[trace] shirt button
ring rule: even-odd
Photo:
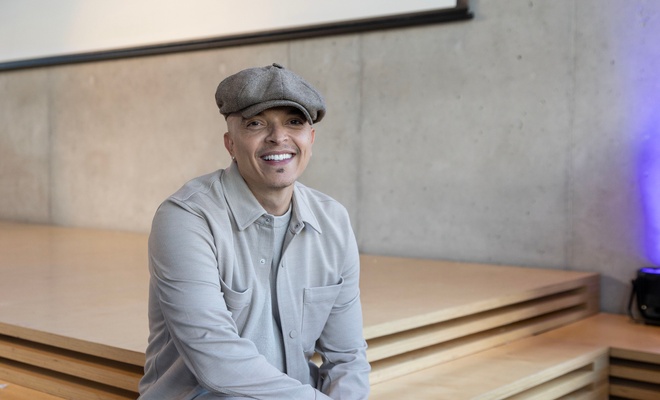
[[[261,259],[260,258],[259,263],[263,265],[264,263],[265,265],[266,261],[265,259]]]
[[[289,332],[289,337],[293,339],[297,337],[298,336],[298,332],[295,330],[293,330]]]

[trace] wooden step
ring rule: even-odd
[[[622,399],[660,399],[660,327],[640,324],[630,320],[627,316],[608,314],[603,313],[547,333],[547,337],[569,343],[600,345],[610,347],[610,397]]]
[[[586,287],[583,286],[575,289],[540,297],[487,311],[479,312],[463,317],[453,319],[390,335],[378,337],[369,340],[369,360],[374,361],[416,350],[422,348],[506,326],[559,312],[563,310],[573,310],[583,315],[590,296]]]
[[[589,315],[597,313],[599,309],[599,279],[597,274],[573,271],[455,262],[450,261],[361,255],[361,289],[364,314],[364,336],[369,340],[409,331],[490,311],[495,311],[543,298],[552,301],[554,295],[583,290],[581,302],[587,309]]]
[[[598,399],[614,398],[619,399],[660,399],[660,327],[636,324],[623,315],[599,314],[535,336],[522,339],[461,358],[450,360],[435,366],[393,379],[373,384],[371,399],[389,399],[404,398],[411,388],[415,388],[415,399]]]
[[[121,400],[134,399],[138,397],[136,392],[121,389],[78,378],[50,370],[16,362],[7,360],[1,360],[0,379],[15,383],[22,386],[41,392],[49,394],[69,400],[83,400],[87,399],[102,400]]]
[[[65,400],[64,398],[55,396],[24,387],[11,382],[0,380],[0,399],[5,400]]]
[[[407,375],[373,385],[371,399],[415,398],[420,400],[433,399],[533,399],[537,398],[554,399],[573,396],[592,398],[605,390],[608,370],[608,348],[601,346],[593,346],[577,344],[567,345],[562,342],[548,340],[540,336],[536,336],[518,340],[502,346],[448,362]],[[410,388],[415,388],[414,395],[411,396]]]
[[[656,400],[660,399],[660,385],[649,384],[635,380],[628,380],[613,378],[610,382],[609,392],[611,396],[615,396],[621,399],[650,400]]]
[[[365,324],[364,330],[368,345],[367,355],[372,365],[371,383],[377,383],[490,348],[513,340],[529,336],[579,320],[598,312],[598,275],[571,271],[537,269],[429,260],[361,255],[362,271],[361,285]]]
[[[644,363],[636,361],[617,358],[610,358],[610,376],[615,378],[631,380],[652,384],[660,385],[660,365],[658,364]]]
[[[579,310],[575,313],[570,310],[551,315],[547,315],[530,320],[459,338],[451,341],[386,359],[377,361],[372,363],[371,383],[375,384],[427,368],[486,350],[560,326],[576,320],[576,315],[581,315]]]
[[[68,350],[10,337],[0,334],[0,359],[9,360],[49,370],[95,382],[131,391],[136,392],[139,381],[143,373],[143,367],[123,363]]]

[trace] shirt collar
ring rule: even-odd
[[[291,226],[295,234],[299,233],[302,229],[307,224],[320,234],[323,233],[317,219],[308,202],[307,197],[301,188],[305,187],[296,181],[294,185],[293,202],[293,207],[292,222]]]
[[[232,163],[223,173],[221,179],[222,188],[229,207],[235,219],[239,230],[243,230],[252,224],[263,215],[267,213],[254,196],[240,174],[235,163]],[[320,225],[309,205],[306,197],[299,187],[303,186],[296,182],[294,186],[292,213],[290,228],[296,234],[300,232],[307,224],[319,233],[321,233]]]

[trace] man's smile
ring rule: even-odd
[[[285,153],[281,154],[271,154],[262,156],[261,158],[266,161],[282,161],[287,160],[292,158],[294,156],[290,153]]]

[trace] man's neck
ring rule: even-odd
[[[275,216],[279,216],[285,214],[288,210],[292,201],[293,191],[293,187],[282,190],[275,190],[264,193],[260,193],[258,194],[253,192],[257,200],[266,211],[268,213]]]

